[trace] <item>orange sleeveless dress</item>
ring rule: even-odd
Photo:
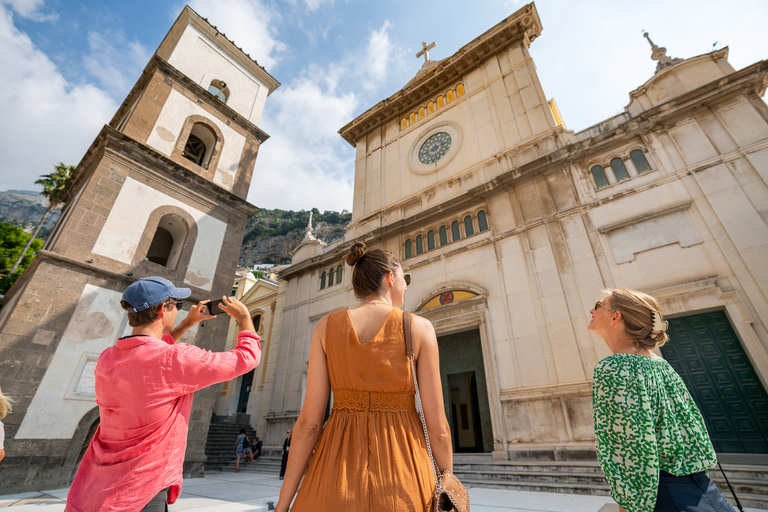
[[[425,512],[432,509],[435,486],[421,421],[415,407],[415,387],[405,351],[402,311],[396,308],[391,311],[379,333],[366,344],[360,344],[346,309],[328,314],[325,347],[330,383],[333,393],[333,408],[318,441],[310,464],[291,510],[296,511],[363,512],[372,511]]]

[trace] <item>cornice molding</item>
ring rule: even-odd
[[[150,60],[134,86],[109,123],[112,128],[117,128],[118,126],[135,106],[154,72],[158,71],[188,90],[195,94],[198,99],[216,111],[225,119],[230,119],[238,126],[258,140],[260,145],[270,137],[249,120],[221,101],[217,99],[201,86],[193,81],[158,55],[154,55]]]
[[[216,207],[227,205],[247,218],[260,210],[242,198],[182,166],[148,146],[142,144],[109,126],[105,125],[90,147],[77,167],[74,175],[63,194],[61,202],[65,203],[74,198],[93,173],[98,162],[108,149],[123,155],[139,166],[144,167],[165,176],[171,183],[181,187],[188,187],[198,192]]]

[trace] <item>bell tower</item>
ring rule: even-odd
[[[279,86],[278,81],[194,10],[185,7],[109,124],[103,128],[82,159],[65,192],[63,213],[43,249],[5,297],[0,319],[0,389],[16,400],[12,414],[5,418],[7,454],[0,477],[0,488],[12,492],[30,490],[34,480],[54,487],[68,485],[83,448],[98,423],[93,374],[99,353],[131,330],[119,304],[122,290],[134,280],[151,275],[163,276],[180,286],[192,288],[191,302],[229,294],[246,222],[258,209],[246,201],[259,146],[269,137],[258,127],[267,96]],[[202,475],[205,441],[216,389],[198,391],[191,416],[185,474]],[[215,351],[225,346],[228,323],[213,321],[186,334],[183,341]]]

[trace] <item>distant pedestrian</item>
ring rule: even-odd
[[[0,420],[1,420],[9,413],[11,412],[11,404],[13,401],[7,396],[3,395],[2,390],[0,390]],[[0,421],[0,461],[4,458],[5,454],[4,445],[4,424]]]
[[[286,433],[286,438],[283,444],[282,453],[282,457],[280,473],[279,478],[282,480],[284,477],[286,469],[289,453],[291,443],[292,431],[288,430]]]
[[[246,429],[242,427],[236,441],[236,472],[239,472],[239,468],[240,458],[243,457],[252,463],[254,460],[251,453],[250,442],[246,434]]]
[[[263,444],[262,441],[260,441],[259,437],[255,437],[254,443],[252,447],[251,453],[254,460],[258,459],[260,457]]]

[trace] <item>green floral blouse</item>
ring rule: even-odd
[[[678,476],[704,471],[717,464],[716,456],[700,412],[688,392],[681,378],[664,358],[618,353],[604,359],[595,366],[593,384],[593,402],[597,457],[611,487],[612,498],[629,512],[651,512],[655,508],[660,469]]]

